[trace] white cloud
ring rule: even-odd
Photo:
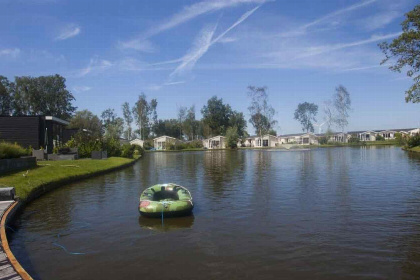
[[[368,44],[393,38],[399,36],[403,32],[396,32],[398,33],[393,33],[385,35],[375,35],[371,36],[371,38],[363,40],[360,40],[348,43],[332,45],[324,46],[311,47],[305,50],[303,50],[301,55],[298,56],[301,58],[317,55],[325,53],[339,50],[347,48],[359,46]]]
[[[78,76],[84,76],[90,73],[97,73],[102,72],[108,69],[113,66],[113,65],[114,64],[107,60],[99,59],[96,57],[91,59],[87,67],[80,70],[78,74]]]
[[[386,11],[388,12],[383,12],[366,18],[360,21],[360,24],[365,30],[370,31],[376,30],[384,27],[402,15],[402,13],[395,11]]]
[[[187,70],[191,70],[199,59],[205,54],[212,45],[220,41],[227,34],[233,29],[243,22],[257,10],[261,5],[259,5],[253,9],[248,11],[241,16],[238,20],[227,29],[214,39],[213,38],[217,25],[213,27],[207,27],[202,30],[199,35],[194,42],[193,47],[188,51],[186,55],[179,59],[181,63],[171,74],[171,77],[175,75],[181,74]],[[169,62],[177,61],[178,60],[173,60]]]
[[[337,10],[326,15],[316,19],[310,22],[296,28],[292,30],[278,34],[278,36],[283,37],[290,37],[301,36],[305,34],[306,34],[307,30],[312,27],[326,22],[326,21],[336,17],[353,11],[364,7],[378,1],[379,0],[367,0],[347,7],[342,9]],[[332,21],[332,24],[336,25],[339,23],[336,21]]]
[[[76,36],[81,33],[81,29],[78,25],[74,24],[68,24],[68,25],[62,28],[59,33],[56,37],[55,40],[65,40]]]
[[[243,4],[250,4],[254,3],[261,4],[266,2],[269,0],[208,0],[193,4],[189,6],[184,7],[181,11],[175,14],[165,21],[152,27],[144,33],[137,37],[128,41],[118,43],[124,48],[130,48],[141,51],[144,51],[145,48],[147,53],[150,49],[149,43],[147,39],[162,32],[169,30],[189,21],[197,17],[202,15],[220,10],[237,6]]]
[[[119,42],[119,47],[122,49],[133,49],[137,51],[145,52],[150,53],[155,52],[156,48],[149,40],[145,39],[135,39],[131,40],[123,42]]]
[[[1,56],[15,58],[20,55],[20,49],[18,48],[14,48],[12,49],[0,49],[0,58]]]
[[[73,87],[73,90],[78,93],[87,91],[91,90],[91,87],[87,86],[77,86]]]
[[[239,39],[238,38],[232,37],[226,37],[221,39],[220,38],[219,43],[230,43],[235,42]]]
[[[173,82],[169,82],[163,84],[166,86],[175,85],[183,84],[187,82],[185,81],[177,81]]]

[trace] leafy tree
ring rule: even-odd
[[[200,110],[203,116],[203,120],[204,124],[208,125],[210,131],[210,135],[224,135],[229,125],[230,118],[232,114],[232,109],[228,104],[224,104],[222,99],[218,99],[217,96],[214,96],[208,100],[206,105]]]
[[[417,74],[420,69],[420,5],[416,5],[414,9],[406,14],[406,19],[401,24],[403,33],[390,43],[384,42],[379,45],[385,55],[385,59],[380,63],[383,64],[394,58],[397,60],[395,64],[389,67],[389,69],[399,73],[406,68],[408,77],[413,77],[414,84],[407,90],[405,100],[407,102],[420,103],[420,75]]]
[[[70,121],[68,128],[78,129],[81,130],[85,130],[83,134],[90,135],[93,139],[97,139],[101,137],[102,133],[102,124],[99,118],[91,112],[87,110],[82,110],[84,111],[77,111]]]
[[[334,117],[334,121],[337,126],[340,127],[343,133],[345,128],[348,124],[349,113],[351,110],[351,102],[350,95],[346,88],[344,86],[340,85],[336,88],[336,92],[333,97],[333,105],[335,109],[336,113],[336,116]]]
[[[131,140],[132,138],[132,129],[131,125],[133,121],[133,118],[131,110],[128,102],[124,102],[122,106],[124,121],[125,121],[126,129],[124,133],[127,140]]]
[[[226,142],[228,147],[231,148],[236,148],[239,139],[238,130],[236,126],[232,127],[229,127],[226,132]]]
[[[10,82],[9,81],[6,77],[0,75],[0,115],[3,116],[9,116],[12,112],[12,103],[14,92],[14,83]]]
[[[114,109],[109,108],[102,112],[101,116],[104,130],[104,135],[108,138],[119,139],[122,133],[123,133],[124,123],[123,119],[117,116],[114,110]]]
[[[268,102],[268,98],[267,87],[262,87],[248,86],[248,94],[251,99],[251,103],[248,109],[251,115],[250,122],[254,127],[257,134],[261,137],[269,132],[273,128],[277,121],[273,119],[275,114],[275,110]]]
[[[178,120],[174,119],[170,119],[168,120],[158,120],[156,125],[153,127],[154,133],[157,137],[165,135],[176,138],[180,138],[180,133],[179,124]]]
[[[65,78],[59,75],[52,75],[50,76],[41,76],[36,78],[32,77],[15,77],[15,84],[16,86],[13,103],[13,110],[14,115],[51,115],[66,120],[70,119],[77,107],[72,106],[72,101],[75,99],[71,92],[66,89]]]
[[[238,136],[242,138],[243,137],[248,136],[248,134],[246,130],[247,126],[247,122],[246,121],[243,113],[241,112],[233,111],[230,117],[229,122],[229,126],[232,127],[236,127],[238,135]]]
[[[184,131],[185,135],[187,135],[189,140],[194,140],[194,136],[198,133],[198,128],[199,124],[197,120],[196,121],[195,107],[194,105],[187,109],[184,124],[183,122]]]
[[[137,125],[139,126],[138,133],[140,134],[140,138],[144,140],[148,138],[153,123],[151,123],[150,118],[152,115],[152,121],[157,120],[157,115],[156,111],[157,105],[157,99],[152,99],[149,103],[145,94],[141,93],[139,96],[138,100],[132,110],[133,115]]]
[[[324,119],[327,125],[327,131],[331,129],[331,128],[335,122],[334,115],[334,108],[331,100],[328,100],[324,102],[324,109],[323,107],[324,115]]]
[[[313,121],[317,122],[315,118],[318,112],[318,107],[316,104],[306,102],[298,104],[298,108],[296,109],[294,114],[294,118],[300,122],[302,126],[302,130],[308,132],[314,132],[314,129],[312,121]]]
[[[180,135],[182,138],[183,134],[183,130],[186,118],[187,112],[187,107],[182,106],[178,108],[178,119],[179,123]]]
[[[276,131],[273,129],[272,129],[267,133],[274,136],[277,136],[277,131]]]

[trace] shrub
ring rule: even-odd
[[[127,144],[123,144],[121,148],[121,157],[129,158],[133,158],[136,147],[133,145]]]
[[[351,136],[348,141],[348,143],[353,144],[360,143],[360,139],[355,135],[351,135]]]
[[[198,140],[195,140],[191,141],[186,144],[186,148],[191,149],[198,149],[203,148],[203,144],[202,141]]]
[[[108,157],[117,157],[121,156],[122,151],[122,147],[118,139],[111,138],[107,138],[103,141],[102,146],[102,150],[103,150],[107,151]]]
[[[237,147],[237,143],[239,139],[238,130],[236,126],[234,127],[229,127],[226,132],[226,139],[227,147],[231,148],[235,148]]]
[[[398,145],[402,146],[406,144],[406,140],[401,133],[395,133],[395,138]]]
[[[385,141],[385,138],[383,136],[379,135],[376,136],[376,141]]]
[[[415,147],[420,146],[420,135],[414,135],[416,136],[409,137],[407,140],[407,145],[410,149],[411,148]]]
[[[144,150],[151,150],[154,146],[153,140],[149,139],[150,140],[145,140],[143,146]]]
[[[145,151],[141,146],[135,145],[131,145],[135,147],[134,151],[134,155],[142,156],[144,155],[144,151]]]
[[[323,136],[321,137],[320,137],[318,141],[320,143],[318,144],[324,145],[328,143],[328,141],[327,137]]]
[[[15,144],[10,143],[6,142],[1,142],[0,145],[0,159],[4,159],[19,158],[19,157],[28,155],[28,151],[22,147],[15,143]]]

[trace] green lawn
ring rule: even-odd
[[[38,162],[38,166],[28,171],[22,171],[1,177],[0,178],[0,187],[10,186],[15,187],[16,193],[21,199],[25,199],[33,189],[35,189],[45,184],[52,183],[67,179],[86,175],[104,171],[115,168],[119,166],[133,162],[135,159],[122,158],[118,157],[113,157],[103,160],[94,160],[88,159],[61,161],[44,161]]]
[[[420,153],[420,146],[415,147],[407,150],[414,152],[416,152]]]

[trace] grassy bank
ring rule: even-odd
[[[15,187],[17,195],[22,199],[26,199],[31,192],[44,185],[51,184],[65,180],[69,180],[73,178],[82,177],[95,174],[96,173],[100,173],[129,164],[135,161],[135,159],[122,158],[116,157],[112,157],[105,160],[99,160],[83,159],[75,161],[52,161],[38,162],[38,166],[28,171],[22,171],[1,177],[0,178],[0,187],[10,186]]]
[[[407,151],[420,153],[420,146],[416,146],[418,147],[414,147],[412,148],[406,149]]]

